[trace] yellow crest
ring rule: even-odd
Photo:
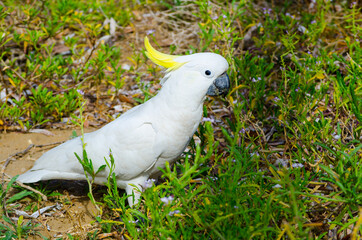
[[[144,40],[146,50],[145,54],[146,54],[148,58],[156,64],[164,67],[168,69],[168,71],[170,71],[178,68],[184,64],[185,63],[176,62],[174,59],[180,56],[175,55],[170,55],[162,53],[154,49],[151,45],[147,36],[146,36]]]

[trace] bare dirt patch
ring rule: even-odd
[[[23,210],[27,205],[31,204],[39,209],[49,206],[57,206],[42,214],[38,218],[32,219],[25,218],[26,222],[30,220],[35,224],[41,224],[37,229],[44,236],[49,238],[60,237],[65,237],[68,232],[80,236],[85,236],[90,229],[94,230],[96,226],[91,226],[91,222],[94,220],[95,208],[87,196],[87,186],[85,182],[50,182],[48,186],[49,190],[54,191],[59,190],[59,196],[51,197],[45,202],[40,199],[37,203],[33,199],[27,198],[15,204],[9,204],[6,209],[19,210]],[[25,133],[13,132],[0,134],[0,161],[2,168],[12,154],[19,153],[18,156],[13,156],[10,160],[4,171],[7,176],[13,176],[23,173],[32,167],[35,161],[45,152],[59,144],[55,144],[70,139],[73,130],[50,130],[51,135],[46,135],[42,133]],[[20,154],[32,144],[36,145],[27,152]],[[8,217],[16,218],[18,215],[10,213]],[[39,236],[34,236],[28,239],[43,239]],[[25,211],[31,216],[32,210]],[[87,133],[95,129],[86,129]],[[44,147],[36,147],[40,145],[49,145]],[[77,130],[78,136],[81,132]]]

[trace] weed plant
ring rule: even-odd
[[[175,165],[166,167],[159,181],[149,180],[145,185],[140,203],[132,209],[126,203],[127,196],[116,188],[114,173],[110,172],[103,197],[98,203],[94,200],[91,181],[96,172],[86,160],[86,154],[79,158],[90,178],[90,197],[100,210],[94,221],[94,228],[101,227],[87,236],[95,240],[99,234],[111,233],[131,239],[360,239],[362,235],[362,125],[362,88],[361,7],[358,2],[313,0],[309,1],[160,1],[129,1],[120,6],[114,1],[34,1],[19,5],[17,1],[7,1],[0,5],[0,129],[27,129],[51,126],[74,114],[82,125],[88,122],[78,114],[92,115],[95,120],[110,121],[115,117],[103,112],[121,101],[133,106],[143,102],[156,94],[161,69],[151,66],[142,68],[149,63],[140,50],[140,42],[129,43],[132,54],[127,54],[122,47],[112,46],[105,40],[114,38],[118,42],[137,31],[137,21],[151,12],[174,13],[172,21],[186,21],[178,17],[181,10],[196,9],[191,12],[199,29],[196,43],[186,47],[194,52],[211,51],[225,56],[230,64],[231,91],[225,99],[208,99],[204,108],[204,120],[187,150]],[[0,231],[6,237],[19,238],[28,236],[35,225],[24,225],[22,218],[15,222],[6,216],[14,216],[12,209],[6,209]],[[159,28],[152,34],[157,43],[170,39],[173,29]],[[113,24],[104,24],[106,19],[114,19],[124,34],[108,37]],[[179,46],[172,45],[161,51],[181,54]],[[105,166],[112,170],[115,162],[111,156],[105,156]],[[125,67],[118,62],[124,57],[131,63]],[[3,183],[2,198],[10,191]],[[146,29],[140,28],[139,36],[147,35]],[[68,234],[69,239],[87,237]],[[15,202],[27,195],[16,196]]]

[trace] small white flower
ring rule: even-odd
[[[170,196],[169,197],[165,197],[161,198],[161,201],[167,205],[173,201],[174,199],[174,197]]]
[[[122,64],[121,68],[128,71],[129,70],[131,69],[131,65],[124,63],[126,64]]]
[[[77,92],[81,95],[82,95],[83,97],[84,93],[82,90],[78,89],[77,88]]]
[[[214,181],[218,180],[218,178],[216,177],[210,176],[209,178]]]
[[[154,184],[156,180],[154,179],[149,179],[145,181],[143,185],[143,187],[144,189],[151,188]]]
[[[292,166],[294,168],[302,168],[305,166],[303,164],[299,163],[293,163]]]
[[[153,29],[149,30],[148,31],[147,29],[146,34],[149,35],[155,32],[155,30]]]
[[[140,221],[138,219],[134,221],[127,221],[130,223],[136,223]]]
[[[281,166],[286,168],[288,165],[288,160],[287,159],[279,158],[275,161],[275,165],[277,166],[281,165]]]
[[[253,78],[252,77],[252,82],[257,82],[261,80],[261,77],[257,77],[257,79]]]
[[[303,33],[308,33],[308,31],[304,26],[300,25],[299,24],[298,29],[299,31]]]
[[[279,184],[277,184],[272,187],[274,188],[279,188],[283,187]]]
[[[268,8],[270,9],[263,8],[263,12],[266,16],[268,14],[269,16],[270,14],[272,10],[273,9]]]
[[[215,119],[207,117],[203,117],[202,121],[204,122],[208,122],[206,121],[213,123],[215,122]]]

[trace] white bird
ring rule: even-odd
[[[146,54],[150,60],[159,65],[167,68],[167,73],[161,82],[162,87],[156,96],[144,103],[133,108],[103,127],[93,132],[84,134],[85,149],[88,157],[93,161],[94,170],[105,164],[104,157],[108,157],[111,150],[115,163],[115,173],[118,187],[126,190],[129,196],[128,201],[131,206],[139,201],[140,194],[134,186],[140,189],[146,180],[160,173],[159,168],[164,168],[166,162],[173,163],[185,149],[201,121],[203,110],[203,103],[207,95],[215,96],[227,93],[230,86],[229,78],[227,74],[228,64],[225,58],[217,54],[211,53],[199,53],[182,56],[169,55],[159,52],[152,47],[147,37],[145,39]],[[25,183],[32,183],[44,180],[58,179],[63,180],[86,180],[84,170],[75,155],[82,156],[83,151],[81,138],[77,137],[62,144],[46,152],[38,159],[30,170],[18,177],[18,181]],[[94,183],[102,185],[107,181],[109,169],[105,168],[96,175]]]

